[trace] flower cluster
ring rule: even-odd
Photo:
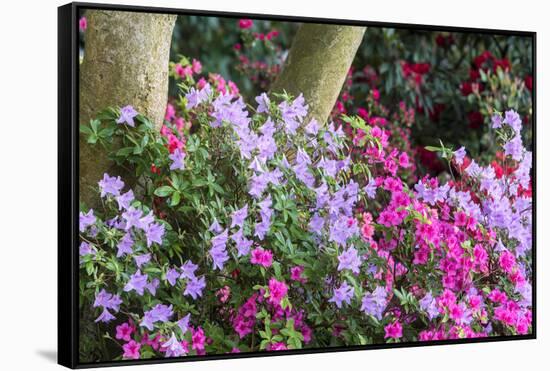
[[[79,220],[82,310],[97,322],[111,324],[113,346],[123,359],[212,354],[261,350],[272,351],[301,348],[526,334],[531,332],[532,218],[530,189],[531,154],[521,143],[522,118],[512,110],[492,116],[491,126],[503,151],[496,164],[485,165],[468,156],[468,148],[427,148],[447,162],[453,178],[446,181],[426,175],[413,178],[406,175],[412,165],[411,155],[390,138],[398,133],[385,117],[373,91],[369,111],[356,116],[342,116],[325,124],[308,117],[308,105],[303,97],[258,95],[253,110],[234,89],[220,89],[214,80],[196,82],[185,73],[181,103],[173,112],[169,110],[160,134],[132,107],[108,110],[96,124],[110,129],[131,147],[131,151],[112,150],[118,162],[136,165],[137,180],[106,174],[98,183],[98,208],[82,207]],[[392,122],[408,122],[410,111],[403,105]],[[412,75],[425,73],[426,66],[411,66]],[[194,126],[192,134],[186,125],[178,127],[177,118]],[[240,28],[247,30],[253,26],[241,19]],[[496,165],[512,171],[496,172]],[[172,144],[171,135],[184,144]]]

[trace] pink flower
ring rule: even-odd
[[[291,273],[291,279],[295,281],[304,282],[305,282],[305,278],[304,278],[301,276],[304,270],[304,267],[302,266],[294,266],[296,267],[292,267],[290,271]]]
[[[165,120],[170,121],[175,117],[176,112],[175,108],[172,104],[168,103],[166,107]]]
[[[192,69],[193,73],[197,74],[201,73],[202,69],[202,65],[201,62],[195,59],[193,59],[192,64]]]
[[[186,66],[184,67],[179,63],[174,66],[174,70],[176,74],[182,78],[186,78],[188,76],[192,76],[193,72],[193,70],[191,66]]]
[[[253,21],[249,19],[240,19],[238,23],[239,27],[239,28],[244,29],[248,29],[252,27],[253,25]]]
[[[269,345],[269,349],[268,350],[272,351],[276,351],[287,350],[287,348],[284,342],[276,342]]]
[[[515,256],[507,250],[503,252],[502,253],[499,258],[499,264],[502,269],[507,273],[511,273],[513,269],[516,264]]]
[[[394,322],[389,324],[385,326],[384,331],[385,329],[385,337],[383,338],[389,338],[398,339],[402,337],[402,328],[401,324],[397,321]]]
[[[132,340],[127,343],[123,345],[123,358],[128,359],[139,359],[140,357],[140,352],[141,344],[136,342]]]
[[[84,32],[87,28],[87,18],[83,16],[79,20],[79,28],[81,32]]]
[[[269,296],[268,300],[271,304],[276,305],[280,305],[281,300],[286,296],[288,289],[285,283],[277,280],[275,278],[271,278],[268,285],[269,289]]]
[[[192,348],[200,352],[204,351],[204,346],[206,339],[203,329],[199,326],[196,330],[192,328],[191,327],[192,337]]]
[[[250,260],[252,264],[260,265],[267,268],[271,266],[272,264],[272,258],[273,256],[271,251],[258,247],[251,252],[251,260]]]
[[[116,326],[116,333],[115,338],[121,340],[129,341],[131,340],[131,336],[134,331],[135,330],[133,326],[132,326],[127,323],[123,323],[122,325]]]
[[[403,168],[408,168],[410,165],[409,158],[406,152],[402,152],[399,157],[399,166],[401,166]]]

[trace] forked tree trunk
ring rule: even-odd
[[[89,26],[86,31],[84,57],[80,70],[80,95],[79,120],[81,124],[86,123],[100,111],[109,106],[119,106],[132,105],[137,111],[148,116],[159,128],[162,123],[167,101],[169,53],[176,16],[133,12],[91,10],[86,12]],[[108,160],[107,154],[100,145],[88,145],[81,135],[80,142],[80,199],[93,208],[97,203],[97,182],[102,178],[104,171],[114,175],[125,175],[123,171]]]
[[[302,24],[292,42],[291,48],[281,73],[270,89],[271,93],[280,93],[284,90],[295,96],[303,93],[309,108],[309,114],[305,122],[309,122],[309,118],[315,117],[321,124],[326,121],[337,99],[357,50],[362,40],[366,28],[362,27],[318,24]]]

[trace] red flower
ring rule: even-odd
[[[463,96],[467,96],[473,92],[472,82],[462,82],[460,85],[460,89],[461,93]]]
[[[527,75],[525,78],[525,86],[526,86],[528,90],[532,92],[533,84],[533,77],[531,75]]]
[[[504,59],[496,59],[494,60],[493,69],[496,72],[499,67],[504,71],[508,71],[512,68],[511,67],[509,60],[506,58],[502,58]]]
[[[469,72],[470,78],[472,80],[476,80],[480,78],[480,74],[479,69],[473,68],[471,68]]]
[[[152,173],[156,174],[160,174],[160,170],[159,168],[154,165],[156,164],[151,164],[151,165],[150,169]]]
[[[477,129],[480,128],[483,124],[484,120],[482,114],[478,111],[473,111],[468,113],[468,120],[469,124],[468,126],[473,129]]]
[[[473,62],[477,69],[481,68],[482,65],[490,59],[494,59],[494,56],[488,51],[486,51],[474,58]]]

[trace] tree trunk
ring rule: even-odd
[[[270,89],[271,93],[280,93],[284,90],[296,97],[302,92],[310,109],[305,122],[314,117],[322,125],[327,119],[337,99],[366,28],[362,27],[318,24],[302,24],[298,30],[293,40],[291,48],[281,73]]]
[[[89,25],[85,35],[85,46],[83,62],[80,67],[80,89],[79,120],[81,124],[87,123],[100,111],[109,106],[122,107],[130,104],[139,112],[149,117],[159,128],[162,124],[166,106],[168,85],[168,68],[171,39],[176,16],[133,12],[92,10],[85,12]],[[88,145],[81,134],[80,141],[80,199],[91,207],[95,207],[98,201],[97,192],[97,183],[106,171],[112,175],[129,175],[109,161],[107,154],[100,145]]]

